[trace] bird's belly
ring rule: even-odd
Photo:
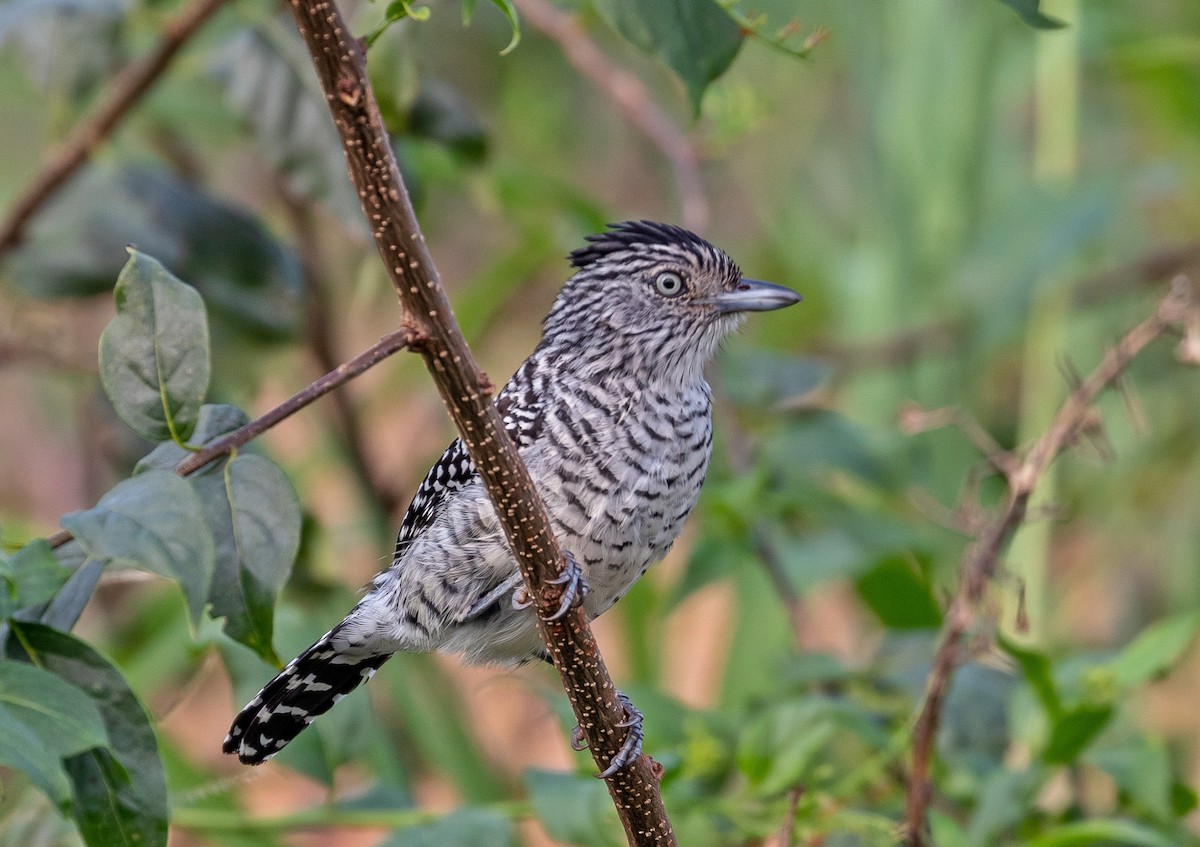
[[[608,609],[656,562],[664,557],[680,534],[684,524],[698,497],[699,485],[669,487],[662,478],[645,478],[604,495],[571,492],[574,507],[562,510],[554,509],[560,543],[573,554],[583,569],[590,587],[586,605],[590,616],[595,617]]]

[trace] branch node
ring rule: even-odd
[[[350,108],[356,108],[362,100],[362,89],[358,84],[353,77],[343,76],[337,81],[337,95],[339,100],[345,105]]]
[[[404,335],[407,348],[411,351],[420,354],[426,352],[430,338],[428,331],[422,326],[405,314],[401,321],[400,330]]]

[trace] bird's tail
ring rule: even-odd
[[[333,645],[336,627],[292,661],[248,703],[235,719],[223,745],[225,754],[236,754],[243,764],[256,765],[267,761],[324,712],[366,680],[390,657],[391,653],[355,655],[339,652]]]

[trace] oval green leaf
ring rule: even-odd
[[[66,759],[65,765],[73,793],[71,813],[89,847],[130,844],[136,847],[162,847],[166,844],[168,811],[166,779],[149,716],[118,669],[89,646],[72,636],[38,624],[19,624],[21,648],[57,678],[87,693],[102,722],[108,741],[107,748],[92,748]]]
[[[16,723],[37,738],[44,752],[59,758],[108,744],[105,727],[95,703],[80,689],[47,670],[20,661],[0,659],[0,704]]]
[[[120,483],[103,497],[93,509],[66,514],[60,522],[75,536],[90,558],[112,565],[146,570],[178,581],[186,597],[193,624],[198,622],[210,587],[214,565],[214,547],[212,535],[205,521],[200,499],[189,483],[169,470],[150,470]]]
[[[102,333],[100,344],[100,380],[118,415],[141,436],[152,441],[172,440],[182,444],[192,433],[209,382],[210,368],[207,316],[202,299],[195,290],[172,275],[157,260],[131,249],[130,258],[117,280],[115,291],[117,314]]]

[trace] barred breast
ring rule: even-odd
[[[712,442],[711,393],[706,382],[687,387],[661,384],[638,385],[625,381],[579,381],[566,378],[543,409],[542,442],[531,460],[561,541],[583,568],[590,587],[586,608],[592,617],[610,608],[648,568],[668,552],[697,501],[710,458]]]

